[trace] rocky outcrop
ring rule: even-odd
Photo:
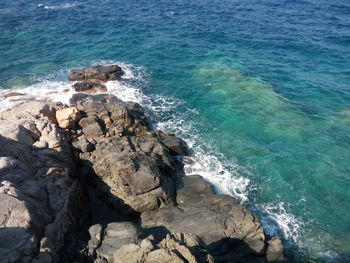
[[[117,80],[121,79],[122,75],[124,74],[122,69],[117,65],[110,65],[106,66],[96,65],[98,66],[94,66],[87,68],[70,72],[68,77],[69,81],[78,81],[95,80],[99,80],[105,82],[111,80]]]
[[[54,103],[39,101],[23,101],[0,114],[0,208],[0,234],[1,262],[57,262],[63,248],[66,234],[79,223],[80,213],[84,211],[85,199],[81,185],[71,177],[74,169],[74,165],[70,147],[65,134],[56,124],[55,112],[63,107]]]
[[[163,141],[175,136],[153,131],[151,131],[149,123],[140,105],[130,102],[123,102],[112,96],[102,96],[96,97],[79,95],[80,99],[75,105],[82,113],[84,117],[80,120],[79,124],[82,128],[76,141],[83,145],[80,149],[80,159],[84,161],[85,167],[94,178],[95,184],[101,195],[106,196],[106,201],[117,209],[129,209],[129,212],[142,212],[158,208],[175,202],[175,185],[173,176],[175,171],[174,161],[171,156],[175,150],[185,152],[185,143],[178,139],[168,147]],[[94,145],[89,149],[88,144]]]
[[[183,176],[180,160],[181,156],[190,154],[186,143],[176,136],[152,129],[142,107],[138,103],[121,101],[116,97],[108,94],[92,95],[79,93],[72,97],[70,107],[56,103],[44,101],[22,101],[0,114],[0,250],[2,254],[0,262],[75,262],[80,263],[163,262],[184,263],[245,262],[280,262],[284,260],[281,239],[267,237],[255,214],[229,195],[216,195],[211,185],[200,176]],[[92,78],[104,81],[117,77],[118,69],[112,66],[99,66],[70,73],[70,79],[84,81]]]

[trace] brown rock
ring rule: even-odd
[[[73,127],[80,118],[80,114],[79,110],[75,107],[69,107],[71,108],[67,108],[59,110],[56,111],[56,118],[59,126],[63,129],[68,129]]]
[[[271,263],[273,262],[275,263],[280,262],[285,262],[286,260],[284,256],[283,250],[283,246],[281,240],[277,237],[273,237],[272,239],[268,241],[268,246],[266,254],[267,262]]]

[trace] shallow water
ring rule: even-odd
[[[188,174],[199,173],[215,185],[218,191],[234,195],[256,212],[270,234],[278,234],[283,237],[292,261],[307,262],[346,262],[350,260],[350,41],[350,3],[338,0],[272,1],[246,0],[198,1],[117,1],[108,0],[68,1],[15,1],[3,0],[0,4],[0,81],[1,93],[16,89],[36,97],[44,96],[67,103],[70,94],[52,93],[69,87],[66,78],[68,70],[99,63],[121,62],[127,74],[122,82],[108,83],[109,91],[124,99],[138,101],[149,111],[157,128],[176,133],[187,141],[193,149],[194,162],[186,164]],[[0,107],[5,107],[12,102],[0,99]]]

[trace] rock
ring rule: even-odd
[[[118,80],[122,78],[120,77],[124,74],[122,69],[117,65],[112,65],[106,66],[96,65],[98,66],[94,66],[80,70],[70,72],[68,78],[71,81],[80,81],[89,80],[93,79],[103,81],[105,82],[111,80]]]
[[[272,239],[268,241],[268,246],[266,254],[267,262],[285,262],[286,260],[284,256],[283,247],[281,240],[277,237],[273,237]]]
[[[95,248],[97,258],[105,260],[108,262],[113,262],[114,253],[122,246],[128,244],[135,244],[139,240],[142,230],[136,225],[132,223],[128,222],[122,222],[118,223],[109,223],[104,231],[103,230],[101,244],[100,242],[99,247]],[[89,250],[93,250],[91,247]]]
[[[163,226],[172,232],[186,232],[194,234],[200,238],[205,244],[210,254],[214,256],[215,260],[219,262],[238,262],[247,257],[256,257],[258,260],[264,256],[265,240],[265,236],[261,225],[253,213],[243,206],[231,196],[225,195],[212,195],[206,198],[189,200],[183,203],[180,203],[178,207],[168,207],[154,211],[150,211],[142,214],[141,219],[143,228],[153,228],[157,226]]]
[[[23,96],[26,94],[15,92],[10,92],[6,94],[5,93],[4,98],[6,98],[18,96]]]
[[[79,122],[79,124],[82,128],[84,134],[86,138],[91,138],[98,137],[104,134],[104,133],[100,124],[100,123],[99,119],[95,116],[89,116],[85,118],[82,118]]]
[[[78,92],[91,93],[102,92],[106,92],[107,90],[106,86],[100,81],[96,80],[90,80],[88,81],[84,81],[78,82],[73,85],[73,88]]]
[[[87,95],[89,96],[79,96],[80,100],[75,100],[76,106],[86,117],[82,118],[79,123],[86,139],[92,138],[96,141],[93,151],[84,151],[79,155],[84,164],[89,175],[95,183],[100,195],[106,197],[106,201],[117,210],[134,213],[157,208],[175,202],[175,186],[173,174],[175,170],[174,163],[169,151],[156,135],[151,132],[149,123],[142,108],[136,103],[129,102],[125,103],[113,97]]]
[[[181,186],[177,191],[177,201],[179,204],[196,199],[205,198],[209,196],[214,194],[214,190],[212,186],[208,183],[199,175],[192,175],[190,176],[184,176],[182,179]]]
[[[135,243],[124,245],[115,252],[113,263],[120,263],[124,262],[133,263],[137,263],[141,262],[148,263],[161,263],[165,262],[178,263],[214,263],[213,258],[208,254],[206,250],[202,248],[197,237],[194,237],[194,243],[188,245],[186,237],[191,234],[178,233],[173,234],[168,234],[163,240],[158,243],[154,241],[150,241],[149,237]],[[192,253],[195,249],[198,255]]]
[[[147,263],[162,262],[197,263],[201,262],[214,263],[213,259],[204,248],[201,240],[194,235],[185,233],[170,233],[162,240],[158,242],[154,239],[152,235],[148,235],[138,226],[132,223],[124,222],[108,224],[104,231],[100,225],[93,225],[89,230],[91,238],[88,244],[89,257],[96,262],[123,263],[125,262],[132,263],[137,263],[142,262]]]
[[[73,142],[72,145],[75,149],[77,149],[81,152],[90,152],[94,150],[95,148],[93,144],[84,137],[79,137],[79,140]]]
[[[7,123],[10,125],[0,125],[0,237],[1,262],[61,262],[60,253],[64,250],[65,238],[69,232],[78,225],[85,208],[85,200],[81,186],[78,182],[71,177],[74,169],[74,164],[70,146],[64,133],[55,123],[55,115],[56,109],[62,109],[57,104],[41,101],[23,101],[0,113],[0,123]]]
[[[160,139],[163,144],[167,147],[172,155],[189,155],[189,151],[186,142],[172,134],[167,134],[160,131],[155,131],[156,136]]]
[[[79,110],[75,107],[69,107],[71,108],[66,108],[59,110],[56,111],[56,118],[59,126],[63,129],[68,129],[73,127],[80,118],[80,114]]]

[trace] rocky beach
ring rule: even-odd
[[[109,263],[139,263],[170,262],[174,263],[265,262],[284,262],[283,247],[279,237],[266,235],[262,226],[255,214],[230,195],[216,194],[213,187],[199,175],[185,175],[182,164],[191,158],[192,149],[179,137],[155,129],[139,103],[120,100],[117,96],[106,93],[108,81],[120,79],[125,72],[117,65],[103,66],[99,65],[70,72],[68,78],[75,93],[70,99],[70,105],[46,100],[22,99],[19,93],[6,95],[16,97],[16,102],[0,113],[0,223],[0,237],[1,263],[82,262]]]

